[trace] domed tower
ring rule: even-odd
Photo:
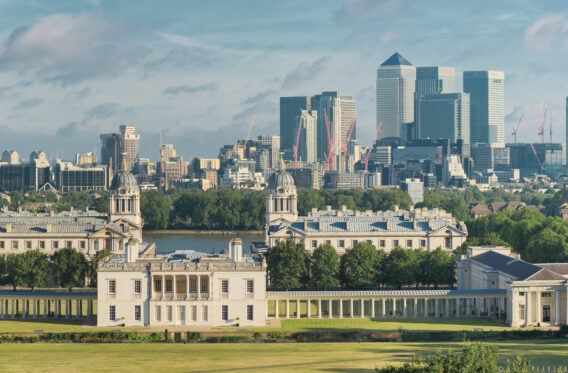
[[[109,221],[115,223],[119,224],[124,232],[132,232],[131,236],[135,237],[138,241],[142,241],[142,227],[143,223],[140,210],[140,191],[135,177],[128,171],[125,159],[123,159],[121,170],[114,175],[109,192]]]
[[[270,177],[268,182],[266,202],[266,224],[269,225],[277,219],[284,219],[290,221],[296,221],[298,216],[297,207],[297,191],[293,177],[284,169],[283,161],[280,159],[280,168],[274,173]]]

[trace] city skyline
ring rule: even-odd
[[[264,134],[278,134],[278,97],[307,95],[326,90],[337,90],[357,100],[357,138],[372,139],[375,126],[375,78],[378,65],[398,51],[416,66],[446,66],[455,68],[459,92],[463,70],[500,70],[505,72],[505,142],[511,141],[511,127],[524,112],[517,140],[538,142],[537,132],[544,100],[552,114],[554,137],[564,139],[566,89],[562,87],[568,71],[561,63],[568,54],[567,5],[559,1],[545,4],[503,2],[487,7],[488,1],[478,1],[441,7],[412,2],[337,1],[323,9],[315,3],[298,5],[293,2],[278,5],[251,2],[248,7],[228,2],[221,7],[204,4],[199,10],[181,2],[171,2],[161,8],[152,3],[120,4],[101,1],[35,3],[0,0],[0,129],[0,149],[14,149],[23,155],[37,149],[44,150],[49,158],[73,159],[75,152],[99,150],[98,134],[117,130],[118,125],[131,124],[136,126],[141,136],[140,155],[156,159],[159,153],[159,129],[164,128],[164,143],[172,143],[186,159],[196,156],[215,156],[222,145],[245,137],[254,111],[258,113],[251,138]]]

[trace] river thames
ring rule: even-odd
[[[156,243],[156,253],[169,253],[176,250],[189,249],[202,252],[215,253],[217,254],[224,250],[228,251],[229,241],[236,236],[243,240],[243,248],[244,253],[250,253],[250,247],[252,242],[257,241],[264,241],[263,235],[252,235],[248,234],[238,235],[215,235],[193,234],[172,234],[168,233],[164,234],[156,233],[143,233],[144,241],[152,241]]]

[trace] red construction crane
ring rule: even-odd
[[[516,125],[514,125],[512,131],[512,135],[514,138],[514,142],[516,145],[517,141],[517,134],[519,126],[523,118],[524,114],[525,113],[522,113]]]
[[[546,101],[543,106],[543,115],[541,124],[539,128],[538,135],[540,139],[540,143],[542,144],[544,140],[544,128],[547,111],[546,105]]]
[[[324,162],[326,163],[326,167],[327,171],[331,171],[331,167],[330,163],[331,161],[335,156],[336,150],[332,141],[331,136],[330,126],[328,120],[328,119],[325,107],[324,110],[324,117],[327,131],[328,145],[328,151],[327,156],[324,157]]]
[[[377,126],[375,135],[370,147],[369,148],[369,149],[366,153],[362,155],[362,160],[364,164],[365,168],[365,173],[368,172],[368,160],[374,144],[378,136],[380,129],[382,125],[382,122],[380,122]]]
[[[535,149],[532,143],[530,143],[532,150],[538,163],[540,168],[540,172],[543,173],[545,169],[544,165],[542,163],[539,158]]]
[[[297,129],[297,133],[296,144],[294,145],[293,146],[294,160],[295,168],[298,168],[298,154],[300,137],[301,131],[302,119],[302,115],[300,115],[300,119],[299,124]]]
[[[354,118],[347,137],[345,142],[343,145],[342,149],[344,168],[345,166],[344,171],[347,172],[347,158],[346,153],[348,145],[349,142],[352,135],[352,133],[355,127],[356,122],[356,118]]]
[[[553,131],[552,126],[552,117],[553,116],[549,115],[549,122],[550,126],[549,128],[550,140],[551,145],[553,141],[552,140]]]

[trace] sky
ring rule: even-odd
[[[44,150],[50,159],[73,159],[76,152],[100,151],[99,133],[117,132],[120,124],[134,124],[141,136],[141,156],[157,159],[159,155],[159,132],[162,128],[165,143],[171,143],[186,160],[196,156],[216,157],[220,147],[246,137],[253,114],[258,113],[250,136],[279,133],[279,96],[313,95],[325,90],[336,90],[357,100],[357,137],[365,147],[371,143],[375,127],[375,83],[377,66],[397,51],[416,66],[448,66],[455,67],[459,83],[464,70],[501,70],[505,72],[505,132],[507,141],[511,140],[511,127],[524,115],[518,131],[518,141],[538,142],[537,133],[545,103],[550,116],[547,120],[546,141],[550,139],[548,127],[552,124],[553,142],[565,142],[565,105],[568,94],[568,2],[564,0],[531,1],[527,0],[444,0],[198,1],[0,0],[0,151],[15,148],[25,160],[33,150]]]

